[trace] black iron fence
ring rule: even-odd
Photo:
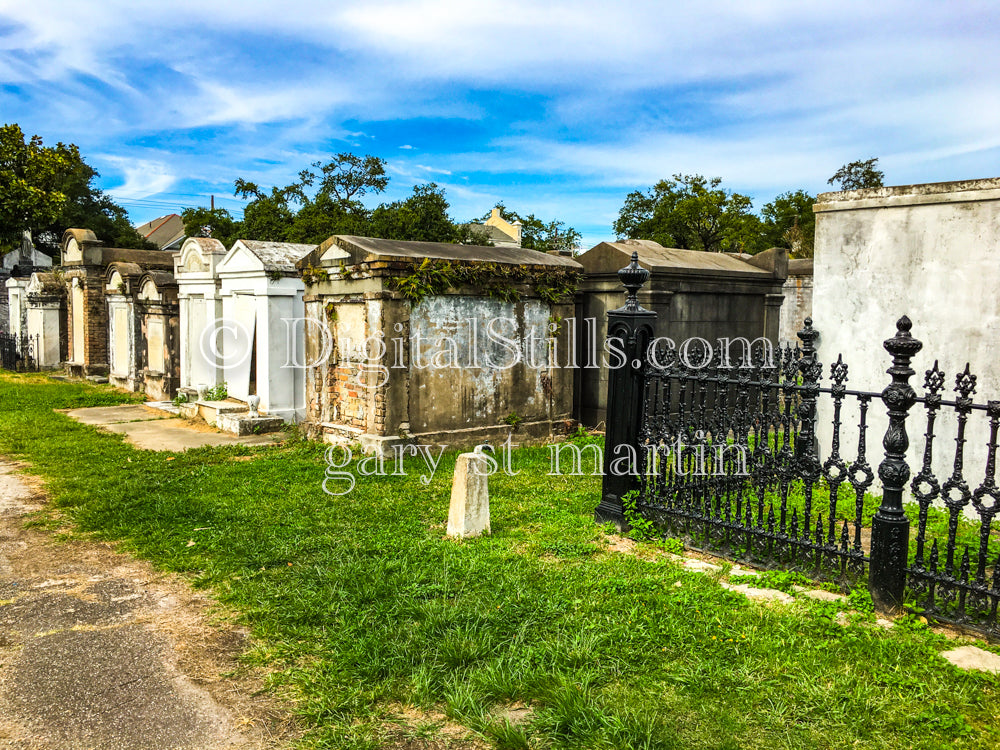
[[[0,332],[0,369],[12,371],[36,371],[38,367],[38,358],[36,354],[38,350],[39,339],[37,335],[33,337],[24,336],[20,337],[12,333]]]
[[[905,315],[884,347],[891,356],[890,381],[880,392],[847,388],[849,367],[841,355],[827,369],[818,361],[815,345],[818,334],[808,319],[796,345],[772,350],[769,341],[724,342],[720,347],[674,346],[653,339],[654,313],[639,308],[635,294],[649,276],[633,254],[632,264],[618,273],[629,293],[624,307],[609,313],[609,333],[627,355],[627,363],[610,373],[603,492],[596,518],[628,526],[622,498],[634,499],[636,511],[670,534],[716,554],[838,581],[846,588],[866,579],[875,601],[883,610],[909,606],[930,616],[1000,637],[996,611],[1000,602],[1000,545],[991,539],[993,519],[1000,508],[1000,491],[995,480],[1000,401],[973,403],[976,379],[967,368],[956,376],[950,399],[946,375],[936,365],[925,374],[921,396],[910,383],[912,358],[922,347]],[[970,418],[988,419],[989,437],[982,480],[972,490],[965,470],[966,433]],[[877,459],[868,457],[870,408],[886,408],[888,424]],[[918,418],[924,433],[921,465],[913,471],[907,461],[908,425]],[[936,434],[942,412],[952,411],[957,428],[953,445]],[[937,452],[947,449],[951,473],[946,478],[935,474]],[[817,439],[817,407],[822,401],[830,420],[824,427],[824,446]],[[882,491],[877,495],[875,460]]]

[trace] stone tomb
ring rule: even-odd
[[[335,235],[297,263],[308,286],[305,299],[306,431],[331,443],[359,442],[365,450],[386,453],[394,443],[410,441],[429,445],[469,446],[488,440],[500,443],[512,432],[515,444],[543,439],[564,430],[572,412],[573,370],[567,367],[566,320],[574,315],[572,288],[557,301],[546,290],[578,275],[581,267],[571,259],[525,249],[398,241]],[[437,288],[419,298],[399,291],[426,283]],[[440,283],[441,274],[452,274],[456,288]]]
[[[210,238],[192,237],[185,240],[179,252],[174,255],[174,274],[177,284],[177,295],[179,307],[179,343],[180,389],[196,400],[198,386],[215,387],[224,381],[221,345],[221,337],[216,335],[223,314],[222,307],[221,284],[216,268],[226,255],[226,249],[220,241]]]
[[[804,328],[805,319],[812,316],[813,284],[813,258],[789,259],[788,268],[788,276],[783,286],[784,300],[780,314],[779,341],[798,343],[797,333]]]
[[[112,248],[105,248],[92,231],[84,229],[66,229],[61,242],[63,269],[67,286],[67,312],[64,329],[68,340],[67,370],[73,376],[104,376],[108,374],[110,361],[108,307],[106,296],[108,266],[114,263],[131,263],[144,270],[170,270],[173,264],[172,256],[165,252]]]
[[[31,273],[36,272],[46,272],[52,265],[52,259],[35,248],[31,240],[30,232],[25,231],[21,246],[16,250],[7,253],[0,258],[0,331],[14,334],[20,341],[26,334],[27,301],[25,292]]]
[[[164,271],[149,271],[139,279],[137,300],[140,335],[141,374],[143,389],[150,399],[164,401],[173,399],[180,384],[179,323],[178,286],[172,274]]]
[[[640,265],[651,272],[650,280],[638,294],[639,305],[658,313],[655,333],[657,337],[670,337],[679,348],[686,339],[700,336],[716,348],[718,339],[744,337],[751,342],[760,336],[777,345],[779,333],[779,312],[784,298],[782,287],[787,275],[787,250],[777,248],[752,256],[745,256],[667,248],[647,239],[600,243],[577,258],[587,274],[582,285],[582,314],[575,322],[581,368],[579,418],[584,424],[597,425],[605,420],[608,383],[608,372],[603,351],[607,328],[607,312],[623,306],[625,297],[616,271],[629,264],[633,252],[637,252]],[[734,346],[731,350],[734,359],[742,356],[741,346]]]
[[[109,381],[112,385],[131,391],[141,391],[139,347],[139,325],[136,301],[137,283],[144,270],[137,264],[125,262],[115,262],[108,266],[105,273],[106,279],[105,292],[107,304],[108,333]]]
[[[303,338],[302,331],[304,282],[294,263],[315,249],[314,245],[238,240],[217,267],[224,323],[218,335],[222,352],[224,379],[230,396],[245,402],[250,395],[259,396],[259,409],[270,417],[279,417],[287,422],[297,422],[305,416],[305,371],[303,365]]]
[[[36,273],[32,274],[26,288],[27,309],[25,322],[27,335],[35,353],[39,369],[57,369],[66,357],[67,343],[64,334],[65,328],[61,324],[66,314],[66,286],[63,278],[55,273]]]

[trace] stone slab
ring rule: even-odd
[[[458,455],[454,472],[447,530],[448,535],[459,538],[472,537],[491,533],[487,465],[485,459],[480,455],[473,452]]]
[[[244,413],[234,415],[230,414],[219,414],[216,421],[216,427],[225,432],[239,436],[245,436],[280,431],[285,423],[280,417],[257,416],[252,417]]]
[[[940,654],[949,662],[962,669],[983,671],[993,673],[1000,673],[1000,655],[985,650],[975,646],[964,646],[947,651]]]
[[[682,563],[684,568],[695,571],[708,573],[711,572],[718,572],[722,570],[721,566],[698,559],[692,558],[688,558]]]
[[[274,433],[242,436],[196,428],[177,420],[166,419],[162,420],[105,425],[101,426],[109,431],[125,435],[128,442],[140,449],[147,450],[181,452],[191,448],[226,445],[264,445],[277,442],[278,438]]]
[[[145,406],[152,409],[156,409],[172,415],[179,415],[179,407],[171,401],[151,401],[149,402],[145,402]]]
[[[69,410],[67,415],[83,424],[94,425],[107,425],[126,422],[145,421],[164,419],[165,415],[150,410],[141,405],[122,405],[107,407],[92,407]]]
[[[847,601],[847,597],[841,594],[819,589],[811,589],[800,586],[793,586],[793,591],[808,598],[821,601]]]
[[[735,585],[727,582],[722,582],[721,585],[726,589],[743,594],[751,599],[757,600],[776,601],[784,603],[791,603],[795,600],[791,595],[775,589],[759,588],[753,587],[747,584],[739,584]]]

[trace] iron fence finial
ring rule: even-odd
[[[637,293],[650,277],[650,271],[640,266],[637,251],[633,251],[629,265],[619,270],[617,274],[621,282],[627,291],[627,296],[624,310],[638,310],[642,309],[638,304]]]

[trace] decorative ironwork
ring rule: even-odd
[[[863,432],[868,400],[879,395],[846,390],[847,367],[841,358],[831,368],[831,387],[820,386],[823,369],[814,349],[818,334],[809,319],[800,335],[801,347],[788,345],[773,352],[768,342],[743,342],[742,356],[736,363],[723,347],[709,356],[707,352],[676,351],[663,347],[650,354],[651,365],[644,374],[644,409],[637,450],[640,460],[640,510],[670,533],[685,537],[692,546],[759,563],[780,565],[848,582],[863,574],[866,563],[861,541],[863,498],[874,477],[865,460],[862,437],[859,460],[850,465],[841,457],[842,403],[848,395],[860,399]],[[820,461],[816,428],[817,401],[823,393],[832,396],[835,411],[832,447],[825,462]],[[849,482],[857,489],[857,501],[840,489]],[[851,545],[850,523],[855,527],[855,545]]]
[[[38,336],[32,337],[25,336],[19,337],[14,333],[0,332],[0,369],[12,371],[34,371],[38,369],[38,358],[36,353],[38,345]]]
[[[741,358],[703,342],[677,350],[665,343],[647,351],[656,315],[638,307],[637,293],[645,278],[636,258],[620,273],[630,293],[624,307],[609,314],[611,335],[617,337],[630,362],[611,371],[603,496],[597,518],[622,521],[621,496],[635,489],[637,510],[669,534],[683,537],[693,547],[767,566],[779,566],[838,581],[846,588],[865,578],[879,609],[910,609],[1000,639],[1000,542],[990,538],[1000,509],[1000,489],[996,477],[1000,422],[1000,400],[974,403],[977,380],[968,365],[954,377],[954,400],[943,397],[947,378],[937,362],[925,374],[921,396],[910,385],[912,359],[924,345],[911,335],[912,323],[904,315],[897,323],[896,334],[882,344],[892,358],[890,383],[880,392],[849,389],[849,366],[840,355],[830,367],[826,385],[815,347],[818,334],[808,319],[796,345],[773,350],[766,341],[742,342]],[[867,453],[870,408],[877,399],[887,408],[888,420],[878,472],[879,486]],[[982,446],[971,424],[984,418],[989,431],[982,479],[976,484],[968,476],[966,453]],[[907,420],[914,405],[922,407],[923,447],[913,472],[908,461]],[[631,476],[614,475],[611,463],[623,453],[635,455],[636,469]],[[865,508],[881,490],[880,504],[872,522],[870,551],[866,539]],[[954,450],[939,456],[942,424],[954,429]],[[826,399],[833,423],[817,430],[818,404]],[[856,439],[856,452],[845,453],[845,438]],[[943,459],[951,464],[947,472],[936,472]],[[844,415],[857,413],[854,425]]]
[[[881,392],[882,399],[888,410],[889,423],[883,442],[885,457],[879,467],[878,473],[883,485],[882,503],[873,519],[870,573],[870,587],[875,604],[884,609],[895,609],[902,605],[905,585],[905,569],[907,557],[909,533],[909,521],[903,509],[902,494],[911,473],[905,456],[909,443],[905,423],[908,410],[916,401],[916,395],[908,379],[915,373],[910,366],[911,358],[922,349],[923,344],[909,334],[913,323],[904,315],[897,323],[897,334],[883,343],[884,347],[893,357],[893,365],[887,370],[893,381]]]

